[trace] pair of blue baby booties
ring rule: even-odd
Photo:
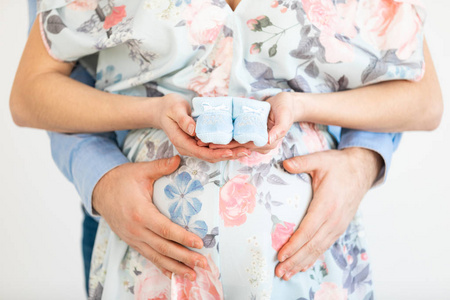
[[[227,97],[197,97],[192,99],[193,111],[192,116],[196,122],[196,136],[204,143],[222,144],[224,145],[230,143],[232,138],[241,144],[252,142],[258,147],[266,145],[268,141],[267,121],[270,110],[270,103],[247,98]]]

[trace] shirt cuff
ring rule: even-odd
[[[382,133],[362,131],[347,129],[343,128],[341,134],[341,138],[337,148],[340,150],[351,147],[356,147],[368,149],[374,151],[380,155],[384,161],[384,165],[381,169],[375,181],[375,185],[381,184],[385,181],[391,164],[392,156],[400,141],[401,137],[401,133]]]
[[[82,200],[87,213],[98,220],[100,216],[93,213],[92,202],[92,196],[95,186],[106,173],[115,168],[129,161],[119,149],[117,145],[107,140],[96,140],[92,143],[82,142],[86,145],[79,145],[73,156],[72,168],[73,182]]]

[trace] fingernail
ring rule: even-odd
[[[173,159],[173,157],[169,158],[166,162],[166,165],[170,165]]]
[[[271,134],[269,137],[269,144],[272,144],[276,139],[276,134]]]
[[[191,123],[188,127],[188,132],[191,136],[194,132],[194,125],[192,124]]]
[[[221,156],[223,157],[221,158],[225,158],[232,157],[233,156],[232,152],[230,152]]]
[[[241,152],[236,155],[239,157],[245,157],[243,156],[248,157],[249,155],[249,154],[245,152]]]
[[[277,277],[282,278],[283,277],[286,271],[284,269],[280,269],[279,274],[279,276]]]
[[[167,271],[163,273],[166,275],[164,276],[167,276],[170,280],[172,276],[172,273],[168,271]]]
[[[189,280],[192,281],[194,280],[191,274],[187,273],[185,273],[184,276],[184,278]]]
[[[293,274],[291,273],[293,272],[289,272],[285,274],[286,279],[289,280]]]
[[[198,267],[202,268],[202,269],[206,268],[204,266],[204,263],[202,261],[198,260],[195,262],[195,266]]]
[[[293,159],[289,161],[289,165],[290,164],[292,168],[298,169],[299,167],[299,166],[295,159]]]
[[[283,255],[280,261],[280,262],[284,262],[287,258],[287,257],[285,254],[284,257]]]
[[[202,248],[202,244],[200,242],[194,241],[192,243],[192,247],[195,248],[200,249]]]

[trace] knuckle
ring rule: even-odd
[[[127,232],[130,237],[138,237],[140,236],[138,228],[135,224],[131,223],[126,223],[124,227],[125,227],[125,231]]]
[[[154,249],[160,254],[164,256],[167,256],[169,252],[167,245],[163,244],[165,243],[161,243],[157,245],[156,245]]]
[[[307,230],[303,231],[302,233],[306,241],[311,241],[314,235],[311,231]]]
[[[315,256],[319,256],[322,253],[319,246],[319,245],[315,244],[317,243],[310,242],[307,245],[307,249],[306,249],[309,255]]]
[[[294,270],[298,264],[297,259],[293,257],[292,259],[287,262],[286,267],[287,270]]]
[[[180,123],[182,125],[188,125],[191,120],[191,118],[189,116],[185,115],[182,118],[181,116]]]
[[[157,266],[161,266],[161,260],[160,256],[155,253],[151,253],[146,255],[147,259]]]
[[[171,235],[171,230],[170,226],[169,226],[166,224],[162,225],[161,224],[160,230],[160,234],[163,238],[168,239],[170,239]]]
[[[139,210],[133,210],[131,213],[131,219],[133,222],[140,223],[142,222],[142,216]]]

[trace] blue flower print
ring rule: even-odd
[[[202,204],[195,196],[199,191],[203,191],[204,188],[199,180],[193,180],[190,174],[186,172],[182,172],[176,176],[175,181],[175,185],[171,184],[167,185],[164,190],[165,194],[168,198],[172,200],[176,200],[169,208],[169,212],[172,220],[182,217],[184,218],[192,216],[196,214],[201,210]]]
[[[184,1],[188,6],[191,2],[191,0],[176,0],[175,5],[177,7],[181,6],[183,2]]]
[[[96,82],[96,87],[103,90],[105,88],[122,80],[122,74],[115,74],[115,67],[112,65],[108,65],[104,73],[102,69],[96,74],[96,78],[97,84]]]
[[[185,216],[187,217],[180,216],[172,220],[174,221],[174,222],[182,227],[188,231],[193,233],[197,235],[201,238],[203,239],[206,235],[208,231],[208,228],[206,223],[202,220],[198,220],[194,222],[191,222],[191,216]]]

